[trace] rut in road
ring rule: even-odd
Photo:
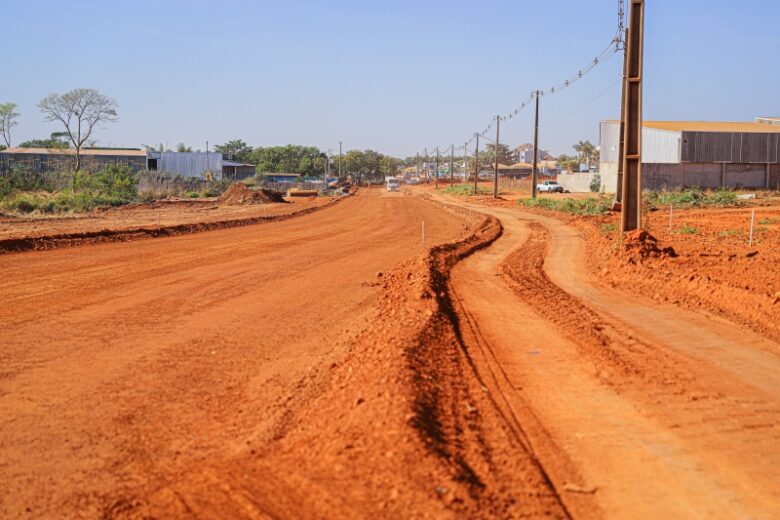
[[[466,346],[508,417],[528,435],[532,447],[573,515],[628,518],[709,514],[721,517],[772,518],[780,508],[777,442],[780,422],[780,394],[775,380],[763,377],[780,367],[777,344],[734,326],[672,307],[662,307],[632,295],[600,287],[581,267],[581,238],[556,219],[508,210],[479,208],[502,219],[506,234],[490,248],[456,266],[450,288],[456,297]],[[634,323],[641,317],[658,330]]]

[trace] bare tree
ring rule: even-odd
[[[11,148],[11,128],[17,124],[16,120],[19,116],[19,113],[15,111],[18,106],[14,103],[5,103],[0,105],[0,131],[7,147]]]
[[[90,138],[96,126],[106,122],[116,122],[118,118],[115,101],[93,89],[81,89],[73,90],[64,94],[51,94],[38,103],[39,109],[44,113],[46,121],[59,121],[65,126],[68,136],[76,151],[76,171],[81,168],[81,148]]]

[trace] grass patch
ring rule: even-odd
[[[470,184],[460,184],[458,185],[448,186],[442,193],[462,196],[469,196],[474,195],[474,186]],[[489,194],[493,191],[483,187],[479,187],[477,194]]]
[[[759,226],[760,225],[771,225],[775,224],[780,223],[780,219],[774,218],[765,218],[758,221]]]
[[[698,228],[691,226],[685,223],[682,227],[678,228],[675,232],[677,234],[685,234],[687,235],[698,234],[699,232]]]
[[[601,227],[601,232],[606,235],[614,233],[617,231],[618,227],[616,223],[609,223],[607,224],[603,224]]]
[[[705,191],[698,187],[694,187],[678,191],[645,191],[643,194],[643,201],[650,206],[655,208],[672,206],[676,208],[730,207],[740,206],[741,202],[737,198],[737,192],[727,189],[720,189],[713,191]]]
[[[101,206],[117,206],[125,204],[127,200],[119,196],[96,193],[89,191],[75,191],[67,189],[62,191],[53,193],[44,192],[18,193],[6,198],[0,203],[0,207],[10,211],[15,211],[21,213],[30,213],[36,211],[41,213],[86,212]]]
[[[737,229],[731,229],[727,230],[723,230],[718,232],[717,235],[720,236],[734,236],[739,235],[743,232],[742,231]]]
[[[579,215],[604,215],[611,212],[612,204],[612,198],[607,196],[601,196],[599,197],[590,197],[583,199],[579,199],[565,198],[561,199],[543,198],[534,198],[519,199],[517,203],[529,208],[539,208],[547,210]]]

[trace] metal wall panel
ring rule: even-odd
[[[195,177],[202,178],[208,168],[219,178],[221,177],[223,156],[221,153],[213,152],[170,152],[162,152],[157,170],[184,177]]]
[[[682,132],[682,153],[681,158],[683,162],[704,163],[776,163],[780,162],[780,153],[778,153],[780,134],[774,133]]]
[[[642,135],[642,164],[662,163],[667,164],[680,162],[681,133],[649,128],[643,128]],[[620,135],[620,126],[619,122],[605,121],[601,123],[600,138],[601,153],[600,158],[600,163],[616,164],[618,160]]]

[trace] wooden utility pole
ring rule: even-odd
[[[538,171],[537,166],[538,142],[539,120],[540,91],[537,90],[535,94],[536,102],[535,122],[534,143],[533,157],[532,174],[532,198],[537,198],[537,183]]]
[[[427,152],[427,148],[424,149],[423,168],[424,172],[425,170],[426,176],[426,180],[429,182],[430,178],[427,167],[427,161],[428,157]]]
[[[468,183],[467,157],[468,155],[467,148],[468,142],[464,143],[463,165],[464,180],[464,184]]]
[[[340,180],[342,177],[342,143],[343,142],[339,141],[339,155],[338,172],[338,176]]]
[[[478,184],[479,162],[479,134],[475,133],[476,140],[475,147],[475,167],[474,190],[475,197],[478,193]]]
[[[621,111],[619,131],[619,144],[618,149],[617,172],[616,200],[617,204],[622,202],[623,173],[624,147],[625,117],[625,103],[627,87],[627,48],[628,30],[625,30],[625,36],[623,54],[623,68],[621,106]]]
[[[450,184],[449,182],[450,187],[452,187],[454,183],[454,144],[451,145],[450,163],[449,167],[450,179]]]
[[[498,198],[498,172],[499,162],[498,158],[499,140],[499,134],[500,116],[497,115],[495,118],[496,122],[496,130],[495,153],[494,176],[494,198]]]
[[[436,152],[435,171],[434,176],[435,174],[435,189],[438,190],[439,170],[439,165],[440,155],[438,146],[437,145]]]
[[[642,157],[642,94],[643,51],[644,29],[644,0],[631,0],[629,19],[630,22],[626,44],[626,67],[625,92],[623,102],[623,111],[625,119],[623,138],[623,162],[621,231],[625,232],[639,229],[641,222],[641,179]]]

